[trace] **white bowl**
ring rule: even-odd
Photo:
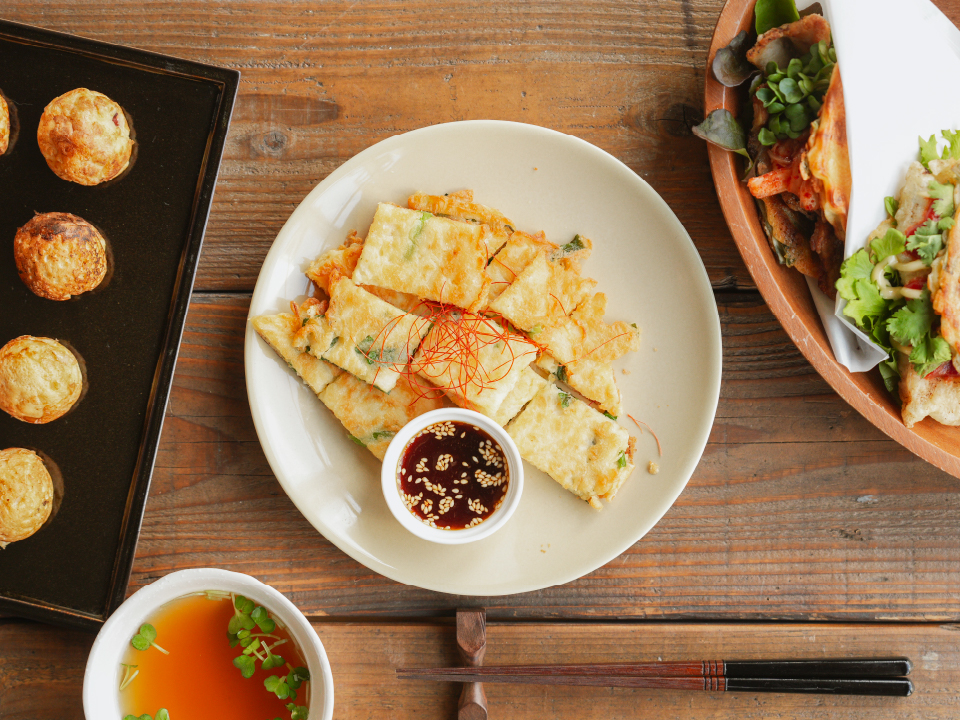
[[[381,480],[384,497],[392,514],[405,529],[420,538],[436,543],[448,545],[470,543],[490,536],[506,524],[518,506],[523,488],[523,462],[514,441],[501,426],[491,419],[475,411],[456,408],[443,408],[428,412],[410,421],[395,436],[386,451],[381,469]],[[458,421],[472,424],[487,432],[503,449],[507,466],[509,481],[506,495],[501,504],[488,518],[474,527],[457,530],[445,530],[432,527],[424,523],[410,512],[402,500],[398,481],[399,465],[402,453],[411,439],[425,427],[442,421]]]
[[[83,685],[83,707],[86,720],[120,719],[124,716],[120,705],[119,686],[122,660],[131,639],[142,623],[148,621],[158,608],[170,601],[199,591],[218,590],[238,593],[265,607],[281,620],[300,649],[310,674],[309,716],[311,720],[331,720],[334,697],[331,668],[321,641],[305,617],[289,600],[276,590],[247,575],[214,568],[199,568],[174,572],[139,590],[122,604],[101,628],[88,656]]]

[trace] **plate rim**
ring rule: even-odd
[[[434,124],[390,136],[366,148],[346,161],[314,187],[298,204],[279,231],[264,260],[250,303],[250,308],[254,307],[266,291],[261,281],[264,267],[280,253],[278,241],[297,212],[368,157],[383,152],[393,144],[411,136],[427,134],[455,127],[469,129],[503,128],[510,131],[539,133],[584,147],[621,172],[629,173],[633,180],[652,194],[662,206],[669,223],[673,225],[685,245],[685,249],[696,262],[691,264],[696,276],[697,289],[708,297],[714,313],[704,313],[710,321],[710,332],[704,355],[713,356],[708,365],[709,375],[704,378],[709,394],[700,401],[705,410],[700,419],[700,426],[691,434],[695,439],[677,475],[685,479],[678,483],[665,509],[643,530],[613,553],[606,553],[591,562],[589,570],[560,573],[549,582],[510,582],[509,589],[473,587],[467,589],[451,583],[431,583],[411,582],[399,568],[387,564],[378,558],[357,551],[352,543],[342,542],[337,533],[326,527],[322,529],[310,519],[298,500],[288,490],[282,475],[282,467],[275,453],[263,440],[261,421],[254,409],[252,374],[249,370],[252,354],[260,349],[248,313],[244,347],[244,370],[248,401],[259,441],[270,467],[284,491],[311,526],[337,548],[365,567],[395,582],[447,594],[483,597],[497,597],[535,591],[572,582],[604,566],[622,554],[646,535],[672,507],[689,482],[704,453],[714,423],[719,402],[722,368],[722,339],[720,321],[712,286],[702,259],[687,231],[668,204],[645,180],[612,154],[578,137],[538,125],[502,120],[477,119]]]
[[[914,454],[955,477],[960,478],[960,456],[951,454],[945,447],[960,446],[960,428],[952,428],[926,418],[911,429],[906,427],[889,393],[874,372],[852,373],[835,359],[818,315],[810,322],[804,322],[797,310],[797,304],[813,308],[805,282],[800,297],[789,298],[784,288],[785,283],[797,284],[796,279],[790,279],[785,272],[802,277],[792,269],[774,266],[768,242],[760,226],[754,201],[740,180],[734,154],[708,143],[707,147],[713,182],[725,220],[740,254],[761,295],[800,352],[835,392],[875,427]],[[714,55],[739,31],[747,28],[752,18],[754,0],[727,0],[718,18],[705,64],[704,114],[719,108],[729,109],[736,117],[739,109],[738,88],[726,88],[713,77],[711,70]]]

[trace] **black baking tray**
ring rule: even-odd
[[[22,334],[59,338],[85,362],[87,390],[72,412],[46,425],[25,424],[0,411],[0,447],[31,447],[54,462],[62,475],[63,496],[55,515],[35,535],[0,550],[0,612],[80,628],[97,628],[125,598],[194,278],[239,80],[240,72],[99,42],[0,20],[0,89],[15,109],[19,133],[0,163],[0,345]],[[59,179],[47,166],[37,144],[36,131],[44,106],[56,97],[79,86],[102,92],[120,104],[130,117],[137,148],[132,168],[118,179],[92,188]],[[12,250],[15,231],[36,213],[56,211],[78,214],[100,229],[112,250],[112,273],[101,288],[65,302],[48,301],[32,294],[17,276]]]

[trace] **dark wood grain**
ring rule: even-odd
[[[494,0],[475,0],[442,8],[423,2],[234,2],[219,4],[190,0],[171,6],[128,0],[62,1],[5,0],[0,12],[4,18],[238,69],[243,77],[195,287],[204,290],[251,291],[268,248],[289,214],[310,189],[351,156],[386,137],[428,125],[464,119],[504,119],[542,125],[583,138],[618,157],[660,192],[693,237],[715,286],[754,287],[723,222],[706,160],[706,146],[689,131],[703,117],[702,68],[722,0],[647,0],[640,9],[633,0],[608,0],[572,3],[539,0],[506,6]]]
[[[960,497],[956,480],[920,460],[884,436],[838,398],[804,360],[755,293],[720,295],[725,371],[716,423],[700,466],[676,504],[647,536],[616,560],[575,582],[537,592],[485,600],[489,618],[736,618],[957,620],[960,616]],[[244,386],[242,346],[248,299],[204,294],[191,305],[131,585],[131,591],[177,568],[215,566],[247,572],[277,587],[312,616],[452,616],[456,607],[473,604],[469,599],[429,592],[389,581],[348,558],[313,530],[282,491],[264,457],[252,425]]]
[[[456,616],[456,639],[460,658],[464,665],[471,668],[478,668],[482,665],[486,649],[486,619],[485,610],[481,609],[458,609]],[[481,682],[462,683],[458,707],[458,720],[488,720],[487,698]]]
[[[931,624],[828,624],[548,623],[491,622],[487,626],[487,661],[497,664],[619,662],[639,660],[688,660],[706,656],[727,658],[865,656],[894,652],[913,658],[916,693],[908,699],[736,693],[711,693],[609,688],[491,685],[487,687],[491,716],[516,720],[579,720],[584,717],[620,720],[649,717],[677,720],[700,718],[730,720],[951,720],[960,714],[960,699],[955,691],[960,681],[960,626]],[[398,682],[396,668],[417,665],[445,666],[455,664],[457,655],[453,618],[446,622],[385,623],[313,622],[333,667],[335,687],[335,717],[341,720],[370,720],[388,717],[398,720],[446,720],[456,715],[458,688],[451,684]],[[93,639],[90,635],[46,627],[23,621],[0,623],[0,644],[5,662],[0,663],[0,715],[6,720],[80,720],[83,661]]]

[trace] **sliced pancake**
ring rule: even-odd
[[[494,255],[507,240],[514,227],[513,223],[498,210],[473,202],[473,190],[464,190],[439,196],[416,193],[408,199],[408,208],[456,220],[485,225],[490,228],[491,236],[485,239],[488,257]]]
[[[502,426],[506,426],[523,408],[548,383],[528,366],[523,369],[517,382],[503,401],[492,419]]]
[[[538,253],[544,252],[550,255],[560,250],[558,246],[546,240],[543,234],[530,235],[520,230],[512,234],[507,242],[491,260],[487,267],[487,272],[491,280],[491,284],[488,294],[488,303],[493,301],[511,284],[518,278],[520,274],[536,257]]]
[[[315,393],[319,393],[341,373],[340,369],[296,347],[294,338],[301,327],[301,320],[293,314],[279,314],[277,315],[264,315],[251,318],[251,322],[256,332],[302,379]]]
[[[418,374],[445,391],[457,405],[494,417],[507,397],[517,384],[523,371],[536,359],[537,347],[523,336],[508,332],[495,320],[468,313],[453,313],[439,319],[425,338],[413,364]]]
[[[349,278],[339,278],[331,287],[330,305],[324,318],[335,338],[334,342],[322,353],[322,357],[386,392],[393,390],[401,372],[430,326],[428,321],[419,316],[403,312],[356,285]]]
[[[401,376],[390,393],[386,393],[348,373],[343,373],[319,394],[319,398],[334,414],[356,441],[382,460],[387,448],[395,434],[412,419],[429,411],[444,407],[447,403],[442,393],[437,392],[424,396],[410,385],[406,377]]]
[[[506,428],[516,443],[522,457],[550,476],[563,487],[598,509],[602,508],[600,501],[612,499],[634,468],[633,459],[634,439],[617,423],[548,382]]]
[[[587,296],[596,284],[595,280],[580,276],[577,262],[564,259],[552,264],[547,259],[546,253],[540,251],[529,265],[522,271],[516,280],[503,291],[495,301],[489,304],[490,310],[503,316],[517,327],[526,331],[555,322],[571,313]]]
[[[305,273],[310,280],[319,288],[329,295],[330,291],[331,277],[335,279],[340,276],[351,278],[363,248],[364,241],[352,230],[341,247],[326,251],[311,262]]]
[[[485,270],[488,257],[484,237],[490,230],[485,226],[438,217],[430,213],[412,210],[381,202],[378,207],[353,276],[355,283],[373,285],[468,309],[477,309],[483,305],[490,282]]]

